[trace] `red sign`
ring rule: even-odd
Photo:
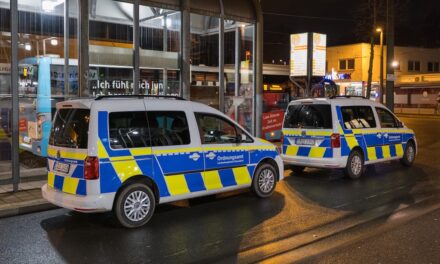
[[[20,118],[19,121],[19,131],[22,132],[26,132],[27,130],[27,120],[24,118]]]
[[[264,134],[273,131],[281,130],[282,128],[282,124],[284,116],[284,110],[275,110],[277,111],[266,112],[268,113],[263,113],[262,118],[262,133]]]

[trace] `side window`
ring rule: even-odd
[[[196,118],[198,125],[202,144],[216,144],[237,143],[237,133],[235,125],[223,118],[215,115],[210,114],[196,113]]]
[[[380,123],[382,128],[394,128],[398,127],[398,123],[396,119],[394,117],[389,111],[382,108],[376,108],[377,113],[379,118]]]
[[[185,113],[182,111],[149,111],[147,114],[151,137],[151,142],[152,146],[167,146],[186,145],[190,144],[190,134],[187,119]]]
[[[115,149],[149,147],[150,145],[146,115],[146,113],[142,111],[143,112],[113,112],[109,114],[109,126],[110,146]]]
[[[373,112],[372,108],[368,106],[360,106],[358,107],[357,108],[358,118],[359,122],[360,122],[363,124],[364,128],[375,128],[376,126],[376,121]]]
[[[351,106],[347,107],[341,107],[341,110],[343,119],[344,127],[347,129],[374,128],[376,124],[373,112],[371,107],[365,106]]]

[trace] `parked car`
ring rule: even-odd
[[[145,96],[137,97],[100,97],[96,99],[81,99],[57,103],[57,110],[49,140],[48,155],[48,183],[41,188],[44,198],[56,205],[81,212],[97,212],[113,210],[118,221],[124,226],[129,228],[142,226],[150,220],[157,204],[164,203],[239,189],[249,188],[259,197],[269,197],[273,192],[277,182],[283,178],[283,163],[274,145],[261,139],[253,137],[242,127],[222,113],[206,105],[175,98],[157,98]]]
[[[366,165],[398,159],[406,166],[411,166],[415,159],[417,151],[417,143],[414,131],[406,127],[394,114],[381,104],[363,98],[349,97],[333,97],[329,98],[317,98],[292,101],[287,108],[283,124],[282,157],[285,163],[292,166],[292,171],[301,172],[306,167],[331,168],[343,168],[347,176],[354,179],[359,178],[363,173]]]

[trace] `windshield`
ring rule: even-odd
[[[89,127],[90,111],[89,109],[61,109],[58,110],[54,120],[49,141],[51,145],[62,147],[73,148],[87,148],[88,128]]]
[[[331,109],[330,105],[320,104],[310,104],[306,105],[300,104],[296,104],[288,107],[284,123],[284,128],[299,128],[322,129],[332,129],[332,120]]]

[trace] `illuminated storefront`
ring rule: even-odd
[[[262,38],[261,9],[258,0],[235,1],[229,0],[81,0],[0,0],[0,184],[15,182],[15,188],[21,176],[45,175],[47,144],[55,103],[69,98],[129,94],[158,95],[173,95],[208,104],[230,115],[252,133],[259,134],[260,120],[255,116],[261,116],[262,92]]]

